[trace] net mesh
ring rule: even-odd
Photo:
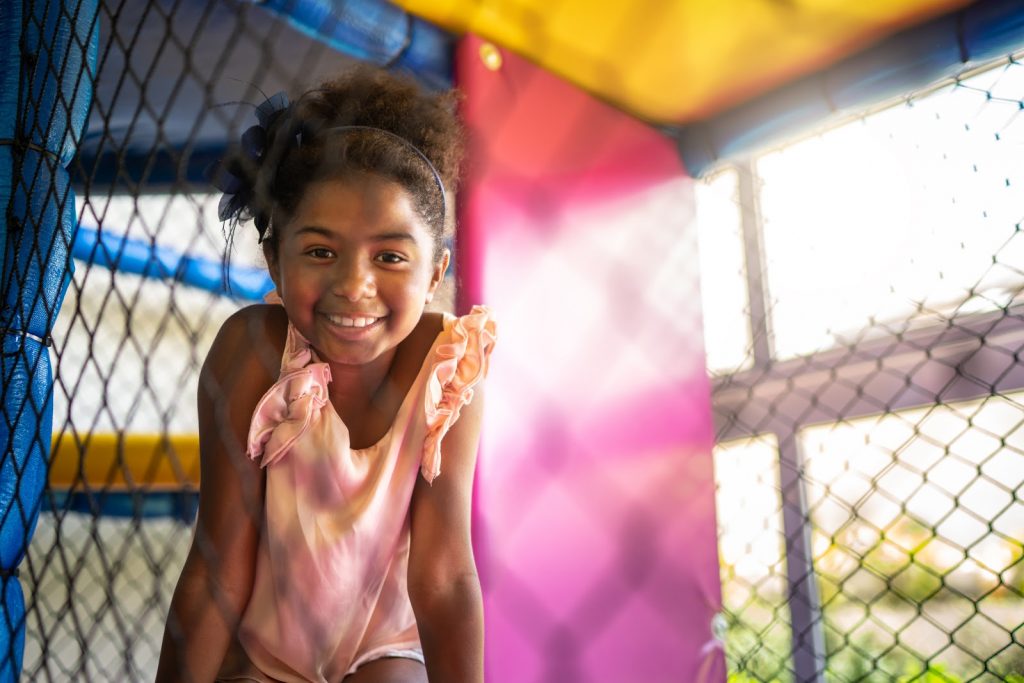
[[[718,435],[715,457],[726,651],[731,680],[794,681],[823,668],[826,680],[1005,680],[1024,671],[1024,499],[1024,319],[1024,244],[1017,194],[1022,175],[1024,65],[1013,59],[724,171],[698,188],[705,329]],[[40,519],[21,574],[28,598],[24,677],[33,680],[151,680],[172,591],[191,541],[197,479],[195,389],[202,361],[219,326],[242,302],[186,285],[173,255],[169,276],[158,280],[121,266],[129,245],[150,245],[218,263],[224,249],[213,196],[182,173],[186,158],[167,141],[184,136],[190,158],[201,159],[213,139],[235,139],[252,114],[245,106],[218,106],[232,100],[259,101],[259,93],[311,84],[350,61],[243,3],[109,2],[101,4],[97,94],[87,135],[94,163],[71,162],[79,187],[77,222],[105,237],[83,252],[54,330],[54,466]],[[583,649],[590,634],[585,625],[554,629],[538,649],[562,653]],[[617,606],[599,599],[579,622],[612,622]],[[185,131],[167,129],[196,92],[201,103]],[[261,265],[253,240],[240,240],[236,266]],[[638,505],[636,517],[610,524],[628,538],[648,522]],[[224,73],[229,55],[251,52],[249,73]],[[119,100],[138,103],[128,121],[115,118]],[[157,67],[179,74],[170,82],[154,82]],[[31,252],[40,263],[51,257],[43,244]],[[637,587],[644,583],[643,568],[631,567]],[[287,45],[293,59],[272,58]],[[451,291],[436,307],[451,309]]]
[[[807,680],[799,659],[818,639],[827,680],[1010,680],[1024,670],[1024,561],[1024,439],[1022,348],[1024,337],[1024,238],[1018,193],[1024,168],[1016,151],[1023,137],[1024,65],[1014,59],[907,97],[897,104],[759,156],[748,165],[723,173],[701,189],[706,220],[735,225],[730,235],[702,231],[703,259],[719,256],[734,267],[705,281],[705,316],[719,440],[715,453],[724,608],[728,623],[727,656],[736,680]],[[800,585],[813,587],[809,602],[786,599]]]

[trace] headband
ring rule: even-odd
[[[269,224],[269,215],[252,211],[251,204],[254,194],[254,187],[243,179],[244,175],[239,168],[226,165],[222,160],[207,167],[207,177],[223,194],[218,209],[219,218],[223,221],[253,218],[261,243],[265,237]],[[241,151],[251,164],[259,165],[264,161],[269,127],[281,116],[292,109],[286,93],[278,92],[256,107],[257,124],[246,130],[241,137]],[[445,187],[440,174],[435,166],[423,152],[409,140],[386,129],[364,125],[344,125],[316,131],[312,138],[326,133],[357,130],[378,132],[402,144],[424,162],[431,173],[440,196],[441,218],[442,229],[446,218],[446,198]],[[301,128],[295,132],[295,145],[301,146],[305,132]]]
[[[441,216],[441,223],[443,227],[446,216],[446,194],[445,187],[439,172],[434,165],[424,153],[410,141],[388,130],[373,126],[359,125],[345,125],[325,129],[316,134],[321,135],[327,133],[357,130],[378,132],[400,143],[413,152],[424,162],[431,172],[440,196]]]

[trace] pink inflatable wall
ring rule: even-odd
[[[486,601],[488,681],[492,683],[724,681],[722,649],[711,628],[720,604],[711,450],[713,437],[702,337],[692,186],[670,141],[653,129],[597,101],[568,84],[503,50],[498,61],[481,40],[469,36],[460,43],[457,74],[471,143],[461,197],[459,243],[460,309],[479,301],[495,307],[501,328],[487,389],[488,404],[477,484],[476,543]]]

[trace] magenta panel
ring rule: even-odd
[[[487,610],[487,672],[489,683],[724,681],[723,652],[711,629],[720,601],[711,452],[713,437],[702,337],[692,186],[670,141],[653,129],[597,101],[555,77],[502,50],[500,68],[488,68],[481,58],[481,41],[469,36],[459,45],[458,76],[471,143],[460,207],[459,253],[460,309],[480,301],[497,309],[500,335],[488,382],[488,405],[477,486],[476,539]]]

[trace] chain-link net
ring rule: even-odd
[[[704,262],[716,257],[718,269],[704,268],[706,326],[719,442],[715,454],[724,609],[728,619],[727,654],[733,680],[829,681],[1017,681],[1024,672],[1024,349],[1024,250],[1020,189],[1024,176],[1024,65],[1013,59],[767,153],[716,177],[699,190]]]
[[[21,576],[26,588],[27,633],[22,677],[28,680],[153,680],[170,600],[191,542],[199,478],[196,393],[198,372],[221,323],[269,282],[254,236],[240,237],[231,256],[231,296],[225,296],[221,264],[226,249],[213,188],[202,178],[202,169],[249,125],[255,104],[275,91],[302,92],[356,61],[250,2],[115,1],[99,3],[95,26],[100,36],[96,74],[81,73],[96,88],[89,123],[70,171],[79,191],[73,213],[79,229],[73,251],[77,266],[54,330],[53,453],[43,509]],[[450,311],[453,297],[449,281],[433,306]]]
[[[1022,362],[1024,249],[1017,193],[1022,177],[1024,66],[1011,61],[729,169],[698,190],[701,242],[704,316],[719,444],[715,453],[726,651],[732,681],[875,680],[1006,680],[1024,670],[1024,500],[1024,366]],[[250,2],[101,2],[97,67],[82,74],[97,90],[81,154],[70,166],[79,191],[75,208],[77,269],[54,329],[53,450],[40,520],[20,576],[27,593],[23,678],[34,680],[151,680],[172,593],[190,545],[199,475],[195,389],[203,359],[223,321],[244,302],[239,293],[259,288],[261,259],[253,238],[237,241],[232,297],[219,284],[198,288],[204,264],[219,266],[224,249],[215,197],[194,172],[246,127],[262,94],[309,87],[352,61]],[[581,655],[593,641],[606,648],[610,626],[631,609],[667,626],[659,636],[669,643],[692,627],[669,574],[684,572],[676,541],[690,532],[686,517],[663,521],[656,501],[686,501],[664,472],[640,463],[631,479],[616,461],[586,478],[566,474],[581,458],[567,420],[534,428],[549,449],[565,442],[565,457],[537,468],[552,475],[541,486],[513,488],[501,504],[527,512],[491,576],[527,618],[498,627],[515,633],[538,663],[535,680],[585,680]],[[628,297],[652,299],[657,321],[617,310],[624,322],[614,341],[624,359],[616,368],[657,377],[669,363],[640,344],[690,328],[676,308],[693,295],[690,281],[676,276],[692,249],[657,222],[673,208],[657,203],[645,217],[584,245]],[[517,564],[516,551],[529,549],[534,528],[561,525],[611,568],[582,581],[548,581],[543,595],[523,578],[536,567]],[[639,234],[666,258],[649,291],[627,284],[646,256],[623,257]],[[579,268],[577,280],[561,282],[598,322],[604,304]],[[525,213],[544,214],[557,191],[531,187]],[[544,239],[537,238],[538,269],[570,278],[560,256],[543,263]],[[31,529],[31,512],[17,500],[5,514]],[[577,339],[566,339],[558,349],[566,365],[580,355]],[[30,262],[54,260],[46,243],[26,247]],[[54,200],[67,201],[60,182],[43,180]],[[601,386],[611,394],[629,379],[624,372]],[[535,298],[557,275],[528,284]],[[565,255],[580,245],[570,234],[560,247]],[[55,110],[68,114],[72,101],[59,97]],[[580,401],[594,390],[581,375]],[[452,291],[434,306],[451,310]],[[566,513],[554,522],[542,516],[551,509]],[[572,152],[552,144],[549,156]]]
[[[67,283],[70,240],[74,224],[74,200],[66,168],[81,136],[92,93],[92,54],[97,33],[94,8],[88,3],[39,3],[5,3],[0,11],[4,37],[0,58],[4,79],[0,100],[3,122],[0,137],[0,199],[4,207],[0,245],[0,329],[3,335],[0,441],[0,572],[2,627],[0,631],[0,678],[15,681],[20,671],[28,616],[19,573],[35,525],[46,480],[52,412],[52,380],[49,349],[54,323]],[[77,78],[63,79],[64,73],[73,73]]]

